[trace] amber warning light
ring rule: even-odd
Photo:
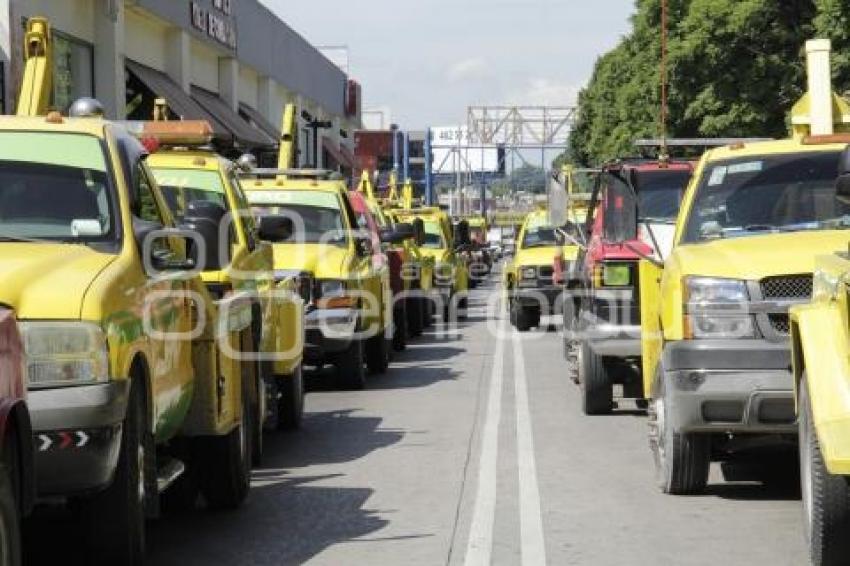
[[[196,120],[198,121],[139,121],[121,122],[130,133],[141,140],[147,145],[152,144],[174,146],[196,146],[209,144],[213,138],[213,130],[208,121]]]

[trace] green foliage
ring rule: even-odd
[[[837,86],[850,86],[850,0],[670,0],[669,49],[669,118],[667,132],[672,137],[780,137],[787,133],[787,113],[802,93],[805,85],[803,43],[816,35],[832,38],[834,45]],[[598,60],[588,86],[580,93],[577,123],[570,141],[568,157],[578,163],[596,164],[621,156],[634,154],[633,141],[643,137],[658,137],[660,133],[660,0],[637,0],[631,31],[616,47]]]
[[[491,187],[494,196],[502,196],[510,192],[519,191],[524,191],[534,193],[546,193],[546,173],[542,168],[530,165],[523,165],[515,170],[505,178],[494,182]]]

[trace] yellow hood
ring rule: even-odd
[[[76,319],[80,317],[84,296],[93,281],[117,256],[97,252],[85,246],[43,243],[1,243],[0,248],[0,302],[15,309],[19,319]]]
[[[672,259],[683,276],[700,275],[754,280],[769,276],[785,274],[813,273],[817,256],[847,249],[850,238],[850,231],[840,231],[814,231],[759,235],[719,240],[701,244],[682,245],[675,248]]]
[[[539,247],[522,249],[517,252],[514,263],[519,266],[552,266],[554,262],[556,255],[558,255],[561,248],[557,246],[549,246],[545,247]]]
[[[313,244],[275,244],[273,248],[274,262],[274,269],[281,270],[303,271],[311,273],[316,279],[334,279],[347,278],[352,267],[352,257],[348,248],[339,247],[331,245]]]

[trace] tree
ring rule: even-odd
[[[804,91],[804,67],[801,46],[816,30],[835,40],[837,52],[836,84],[850,86],[850,29],[847,25],[849,0],[670,0],[669,51],[669,135],[679,137],[781,137],[787,133],[787,113]],[[580,93],[576,124],[571,137],[568,157],[577,163],[591,165],[634,153],[633,141],[642,137],[657,137],[660,132],[660,0],[638,0],[631,30],[616,47],[598,59],[589,84]]]

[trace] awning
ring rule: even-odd
[[[257,110],[245,103],[240,103],[239,108],[240,115],[253,126],[261,131],[268,136],[275,140],[279,140],[281,136],[280,130],[273,125]]]
[[[334,161],[340,166],[348,168],[352,168],[354,164],[353,160],[346,157],[335,143],[330,138],[322,137],[322,146],[324,150],[328,152]]]
[[[276,139],[265,134],[261,131],[253,127],[235,112],[215,93],[193,85],[191,89],[191,97],[208,112],[214,115],[226,128],[232,132],[236,140],[240,145],[248,147],[268,147],[276,145]]]
[[[193,120],[207,120],[211,125],[216,139],[222,140],[229,143],[233,141],[233,133],[224,125],[195,101],[164,73],[130,60],[126,60],[127,70],[131,73],[157,96],[165,99],[169,108],[182,119]]]

